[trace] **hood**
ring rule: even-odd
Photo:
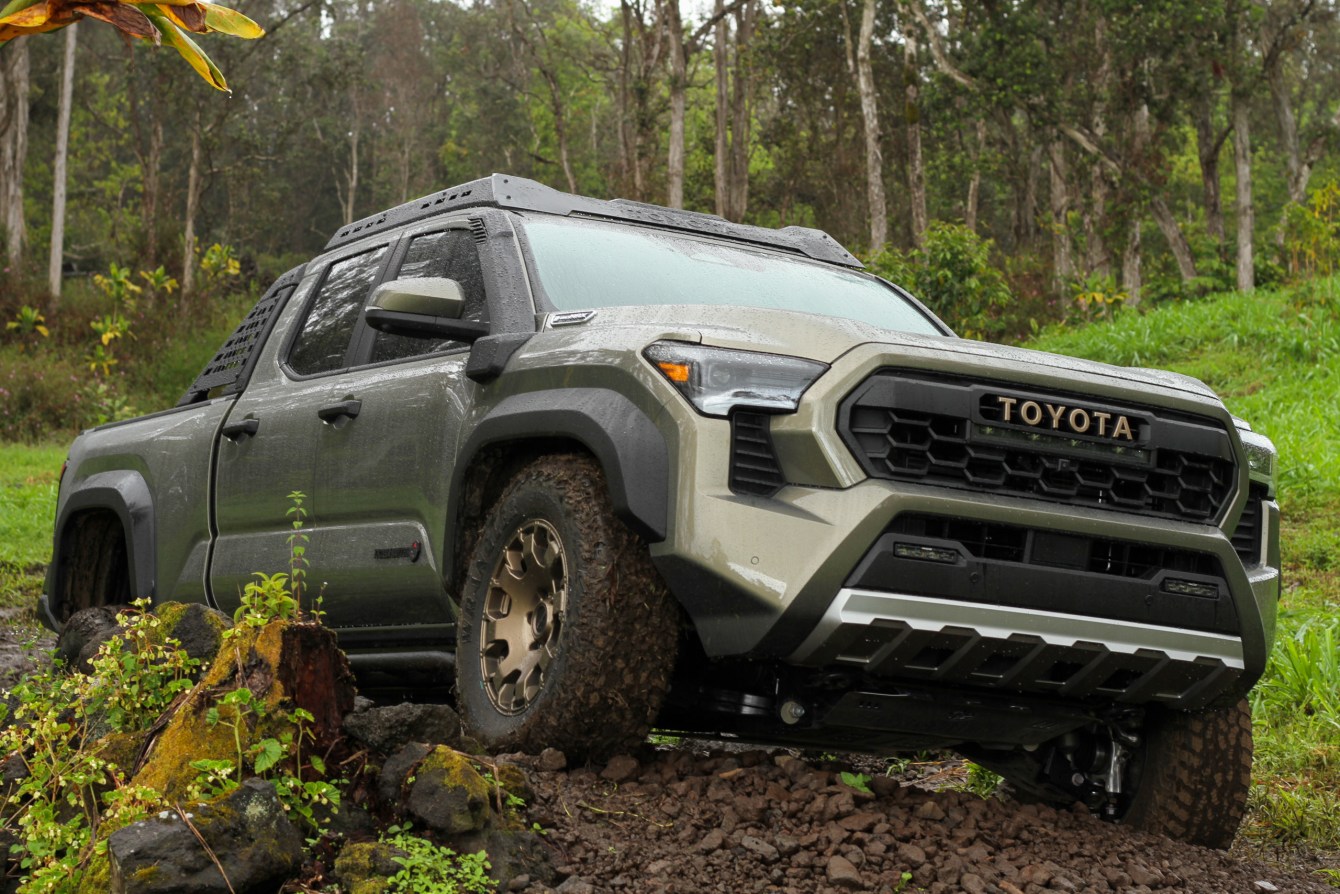
[[[1122,384],[1158,388],[1218,400],[1213,391],[1198,379],[1163,370],[1115,366],[1056,354],[950,336],[919,335],[876,328],[868,324],[831,316],[735,306],[680,305],[603,308],[597,311],[586,326],[660,326],[697,332],[704,344],[802,357],[830,364],[858,346],[873,344],[888,346],[889,352],[920,356],[949,354],[978,359],[983,365],[1000,369],[1004,367],[1042,368],[1109,379]]]

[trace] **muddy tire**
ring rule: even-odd
[[[1253,747],[1250,706],[1245,698],[1234,705],[1192,713],[1151,710],[1146,722],[1145,743],[1140,756],[1134,797],[1122,820],[1127,825],[1193,844],[1222,849],[1230,848],[1244,813],[1251,782]]]
[[[614,514],[600,466],[583,455],[541,457],[515,474],[489,513],[474,547],[460,612],[457,659],[457,700],[466,732],[491,751],[557,748],[573,758],[603,758],[641,743],[655,719],[669,685],[678,639],[678,608],[651,563],[647,548]]]

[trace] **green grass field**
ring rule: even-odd
[[[1144,315],[1127,311],[1114,322],[1077,330],[1044,333],[1028,346],[1117,364],[1165,367],[1201,378],[1221,393],[1231,410],[1273,439],[1280,451],[1280,499],[1284,517],[1285,591],[1275,652],[1265,678],[1253,694],[1257,748],[1256,779],[1246,831],[1248,837],[1334,849],[1340,843],[1340,666],[1340,466],[1340,282],[1327,281],[1249,295],[1231,294],[1192,303],[1167,305]],[[65,448],[0,445],[0,605],[31,605],[41,586],[41,566],[49,560],[57,480]]]
[[[58,479],[66,453],[64,446],[28,446],[0,444],[0,607],[28,605],[40,592],[43,571],[50,558]]]

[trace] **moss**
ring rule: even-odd
[[[110,857],[106,854],[94,854],[85,867],[79,881],[75,894],[105,894],[112,889],[111,880],[111,864]]]
[[[277,735],[289,727],[286,719],[288,695],[273,676],[283,644],[283,623],[272,623],[260,628],[247,628],[223,645],[217,658],[158,737],[144,766],[132,781],[161,791],[169,801],[181,800],[199,775],[190,762],[203,759],[237,761],[237,747],[233,729],[225,723],[208,724],[207,713],[221,694],[244,684],[252,688],[260,703],[256,712],[246,717],[239,731],[243,752],[254,742]],[[244,679],[237,679],[240,670]]]
[[[352,894],[381,894],[387,890],[387,880],[402,868],[393,858],[408,856],[405,852],[385,842],[361,842],[348,844],[342,849],[334,864],[335,874]]]

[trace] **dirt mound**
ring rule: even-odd
[[[613,891],[698,894],[710,892],[793,892],[797,894],[916,891],[1021,894],[1061,891],[1086,892],[1334,892],[1320,876],[1302,869],[1283,869],[1103,823],[1081,808],[1062,810],[981,797],[962,791],[929,792],[880,775],[861,781],[870,792],[845,784],[837,771],[818,768],[785,752],[696,753],[682,749],[616,758],[604,767],[563,771],[555,754],[528,760],[536,794],[528,818],[545,826],[564,894]],[[515,889],[541,893],[548,888],[524,885]]]

